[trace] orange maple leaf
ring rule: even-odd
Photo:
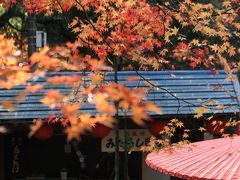
[[[30,131],[28,135],[30,137],[32,137],[39,129],[40,128],[41,128],[43,124],[43,120],[41,119],[38,119],[34,120],[32,125],[30,127]]]
[[[1,101],[0,104],[4,107],[10,110],[12,110],[16,109],[16,104],[12,103],[14,102],[8,101]]]
[[[80,108],[80,104],[65,104],[67,105],[63,105],[63,108],[62,106],[61,111],[64,117],[69,117],[76,116],[78,111]]]
[[[47,79],[48,82],[54,84],[67,84],[72,85],[77,82],[81,81],[81,77],[76,75],[72,76],[55,76]]]
[[[54,108],[57,106],[59,106],[61,101],[63,100],[61,99],[65,96],[64,95],[55,90],[52,90],[48,91],[43,99],[41,99],[41,102],[46,105],[47,105],[51,108],[53,109]]]
[[[43,85],[38,85],[40,84],[36,85],[30,85],[26,87],[26,90],[31,91],[29,92],[35,93],[40,90],[43,89]]]
[[[107,99],[106,96],[106,94],[101,93],[97,93],[93,95],[93,101],[95,102],[97,110],[100,112],[103,112],[109,114],[114,114],[116,113],[116,109],[115,109],[114,105],[110,105],[110,104]]]

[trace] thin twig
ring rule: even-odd
[[[195,107],[198,107],[198,105],[196,105],[183,99],[179,98],[171,92],[168,90],[160,86],[154,84],[148,80],[143,76],[136,70],[135,72],[136,72],[138,76],[140,76],[142,80],[146,81],[148,83],[153,87],[158,88],[166,92],[176,99],[180,101],[182,101]]]

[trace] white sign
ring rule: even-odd
[[[47,42],[47,33],[43,31],[36,31],[36,46],[37,48],[41,48],[45,46]]]
[[[152,136],[150,132],[146,129],[129,129],[127,130],[126,131],[126,139],[125,141],[124,134],[124,130],[119,130],[119,144],[120,146],[119,151],[124,151],[125,147],[127,151],[140,151],[140,149],[143,145],[144,146],[148,145],[151,136]],[[101,151],[104,152],[114,152],[115,150],[115,131],[113,130],[112,129],[108,135],[109,136],[104,137],[101,142]]]

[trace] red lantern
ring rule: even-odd
[[[152,135],[153,134],[155,136],[159,136],[161,131],[163,131],[165,126],[167,126],[167,122],[164,120],[157,120],[153,122],[148,126],[148,128]]]
[[[225,130],[226,126],[226,122],[222,119],[213,119],[211,120],[206,122],[206,128],[209,133],[214,134],[221,134],[222,129]],[[216,122],[214,125],[212,124],[215,120]],[[220,123],[221,122],[223,123]]]
[[[40,140],[45,140],[50,139],[53,135],[53,128],[47,125],[44,125],[38,129],[34,135],[34,137]]]
[[[236,129],[236,134],[239,135],[240,135],[240,124],[237,124]]]
[[[97,138],[102,138],[108,135],[111,129],[110,128],[98,123],[95,125],[96,126],[92,128],[92,135]]]

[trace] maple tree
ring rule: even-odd
[[[239,56],[240,14],[239,0],[225,0],[212,3],[208,0],[203,2],[190,0],[173,1],[119,0],[105,0],[101,1],[89,0],[30,0],[11,0],[0,0],[1,4],[5,9],[9,9],[20,4],[28,14],[51,16],[58,14],[65,16],[75,10],[80,14],[69,21],[69,28],[76,36],[75,41],[68,42],[64,45],[52,47],[45,47],[28,58],[21,56],[21,52],[16,48],[12,39],[7,39],[4,35],[0,35],[0,59],[1,63],[0,82],[0,87],[9,89],[17,85],[26,84],[27,86],[24,92],[18,96],[18,103],[30,92],[34,93],[40,90],[45,86],[31,84],[28,80],[35,77],[42,76],[49,71],[91,71],[88,75],[91,83],[85,86],[81,76],[55,76],[47,79],[48,83],[70,85],[78,93],[65,95],[55,90],[48,91],[41,102],[51,108],[60,108],[63,116],[59,119],[66,127],[68,139],[79,139],[79,135],[88,131],[97,123],[102,123],[111,127],[116,121],[115,116],[119,108],[133,113],[132,120],[141,126],[149,118],[148,111],[160,113],[160,109],[153,104],[143,101],[146,92],[142,89],[129,89],[116,81],[105,85],[104,80],[107,71],[118,70],[150,70],[175,69],[175,64],[186,64],[193,68],[205,67],[216,73],[218,67],[222,67],[229,76],[228,80],[234,80],[233,73],[240,68]],[[79,108],[84,104],[83,98],[88,99],[87,103],[94,103],[99,113],[94,117],[90,114],[78,112]],[[172,119],[167,128],[163,131],[170,136],[174,135],[175,129],[184,126],[180,120]],[[195,118],[201,118],[214,102],[210,102],[197,109]],[[7,108],[16,108],[12,102],[1,102]],[[185,129],[183,135],[183,139],[187,139],[189,130]],[[155,85],[143,79],[149,87],[155,88]],[[40,127],[41,123],[37,123],[32,129],[36,132],[36,127]],[[162,141],[157,143],[165,145],[171,143]],[[205,131],[204,127],[200,127],[199,131]],[[236,124],[235,119],[228,123]],[[50,117],[51,122],[56,118]],[[79,99],[73,103],[72,99]]]

